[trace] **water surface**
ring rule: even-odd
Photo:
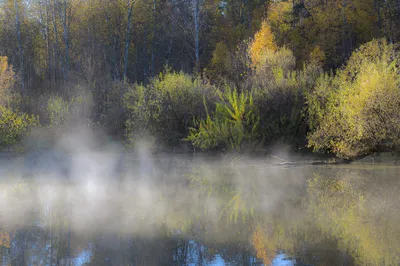
[[[398,196],[400,182],[398,175],[400,168],[390,164],[355,164],[335,166],[295,165],[274,165],[263,158],[249,159],[234,157],[228,159],[208,158],[198,159],[168,156],[156,157],[146,154],[128,156],[101,152],[87,152],[73,157],[49,155],[24,158],[3,159],[0,187],[0,254],[2,265],[399,265],[400,244],[400,200]]]

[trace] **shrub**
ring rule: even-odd
[[[129,91],[132,85],[126,82],[122,81],[112,81],[100,86],[101,93],[97,95],[96,103],[97,111],[96,113],[101,126],[102,124],[109,134],[114,136],[123,137],[125,128],[126,114],[126,109],[124,105],[124,94]]]
[[[63,125],[67,122],[70,115],[70,104],[60,96],[52,96],[48,101],[47,106],[47,110],[49,117],[50,126],[58,127]]]
[[[188,133],[188,129],[192,124],[194,117],[205,117],[205,112],[203,105],[203,97],[208,101],[213,97],[215,89],[199,78],[193,78],[188,74],[167,71],[152,80],[149,85],[145,86],[137,84],[131,87],[125,95],[125,105],[127,109],[126,134],[130,143],[133,143],[135,137],[146,136],[150,135],[159,141],[158,145],[164,145],[168,147],[174,147],[179,145]]]
[[[335,75],[325,76],[320,78],[317,85],[307,98],[309,108],[310,126],[313,130],[308,137],[310,147],[317,151],[328,151],[344,158],[351,158],[369,153],[379,148],[383,143],[387,143],[394,147],[399,147],[400,126],[398,122],[400,118],[400,100],[398,56],[393,45],[387,43],[383,40],[374,40],[362,46],[353,53],[346,66]]]
[[[86,94],[81,91],[74,96],[67,99],[57,95],[53,95],[47,100],[46,113],[48,117],[49,127],[61,127],[70,122],[74,122],[81,125],[86,123],[90,115],[91,104],[90,103],[90,95]]]
[[[38,118],[18,111],[18,109],[14,107],[18,102],[18,94],[12,90],[14,86],[16,78],[11,66],[8,66],[7,57],[0,57],[0,146],[5,146],[17,144],[25,136],[30,132],[31,128],[38,125]]]
[[[239,93],[235,90],[227,89],[223,92],[219,92],[220,102],[216,102],[215,112],[211,115],[207,111],[207,115],[206,119],[200,119],[195,121],[195,127],[190,127],[190,132],[186,140],[191,141],[194,146],[204,150],[215,149],[225,149],[239,151],[243,151],[247,145],[255,145],[261,138],[259,131],[259,118],[254,107],[253,99],[251,94],[243,92]],[[207,110],[206,103],[204,104]]]
[[[32,128],[38,125],[38,118],[32,115],[31,116],[24,113],[16,112],[6,107],[0,105],[0,145],[3,146],[13,145],[19,143],[22,139],[25,136],[29,133]]]
[[[306,118],[303,111],[305,107],[305,94],[310,91],[323,69],[317,64],[311,63],[303,66],[303,70],[295,70],[295,59],[291,51],[285,48],[280,48],[276,51],[271,51],[265,54],[265,64],[259,65],[253,75],[251,76],[252,90],[255,105],[260,111],[260,125],[263,132],[265,132],[265,144],[267,145],[277,141],[282,141],[297,146],[304,145],[305,143],[307,128]]]

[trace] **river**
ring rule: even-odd
[[[399,167],[390,163],[357,163],[341,165],[273,164],[265,158],[232,157],[228,159],[162,156],[154,157],[148,153],[123,157],[113,152],[88,152],[66,155],[53,153],[45,155],[1,157],[0,208],[0,260],[2,265],[398,265],[400,261],[400,226]]]

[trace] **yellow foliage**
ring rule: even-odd
[[[31,129],[39,124],[38,118],[36,116],[25,114],[26,113],[15,112],[9,108],[0,105],[0,145],[12,145],[17,143],[25,136],[29,133]]]
[[[400,126],[398,126],[400,98],[398,70],[395,48],[384,41],[374,40],[364,45],[352,55],[346,67],[337,73],[336,77],[322,77],[318,82],[313,92],[308,96],[308,103],[312,126],[316,130],[309,135],[309,145],[318,150],[327,150],[345,158],[349,158],[367,154],[386,142],[392,143],[396,149],[399,145],[400,141],[398,137],[400,133]]]
[[[260,30],[255,35],[254,40],[250,44],[249,48],[249,52],[252,62],[255,67],[264,63],[268,54],[272,51],[273,52],[277,50],[277,47],[275,43],[275,38],[270,26],[268,22],[264,21]]]

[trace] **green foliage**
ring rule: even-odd
[[[369,153],[377,149],[384,143],[388,143],[394,147],[398,147],[399,143],[400,127],[398,122],[400,118],[400,96],[397,57],[394,47],[381,40],[374,40],[364,45],[352,55],[345,68],[339,71],[336,76],[325,75],[319,79],[316,87],[307,97],[310,120],[310,126],[313,131],[309,135],[309,146],[318,151],[330,151],[341,157],[350,158]]]
[[[53,96],[48,100],[47,107],[47,111],[49,116],[50,124],[51,126],[55,126],[55,127],[64,125],[67,122],[70,115],[70,109],[71,107],[69,103],[65,100],[59,96]]]
[[[25,136],[29,133],[31,129],[39,124],[37,117],[23,113],[14,111],[9,108],[0,105],[0,145],[3,146],[13,145],[19,143],[23,138]]]
[[[217,102],[214,113],[210,115],[207,110],[207,115],[206,119],[196,120],[195,127],[190,128],[190,132],[186,140],[191,141],[194,146],[204,150],[211,149],[224,149],[241,151],[249,145],[253,146],[262,139],[259,130],[259,116],[256,112],[252,95],[248,93],[244,92],[239,93],[235,90],[228,88],[224,92],[219,92],[220,102]],[[207,108],[206,103],[204,103],[206,110]]]
[[[160,121],[161,108],[162,109],[160,96],[154,88],[136,84],[124,95],[126,109],[128,113],[128,117],[125,123],[125,133],[129,144],[134,144],[135,138],[140,139],[150,134],[157,132]]]
[[[146,137],[150,136],[157,139],[160,143],[170,147],[179,145],[184,137],[188,135],[188,129],[192,124],[194,117],[203,117],[205,113],[203,106],[203,98],[209,101],[215,93],[214,87],[204,83],[204,81],[198,78],[194,79],[189,75],[179,72],[180,73],[167,71],[151,81],[149,85],[133,85],[125,95],[125,104],[128,114],[128,118],[126,122],[126,134],[130,143],[133,143],[135,138]]]
[[[50,127],[61,127],[67,124],[72,121],[79,123],[85,122],[89,115],[90,111],[90,105],[88,101],[89,96],[81,92],[80,93],[68,99],[55,95],[50,96],[47,101],[46,110],[46,114],[48,117],[48,122]]]

